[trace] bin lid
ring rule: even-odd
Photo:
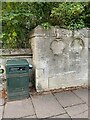
[[[7,60],[6,65],[7,66],[12,66],[16,65],[14,66],[19,65],[17,66],[21,65],[23,66],[24,65],[29,65],[29,64],[26,59],[13,59],[11,60]]]

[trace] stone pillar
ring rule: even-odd
[[[88,39],[86,33],[87,35],[87,30],[85,29],[80,30],[75,32],[74,36],[72,38],[72,31],[66,29],[62,29],[58,27],[50,27],[52,28],[48,30],[44,30],[41,26],[37,26],[30,34],[30,39],[33,55],[33,65],[35,69],[35,80],[36,89],[38,92],[52,89],[56,89],[60,88],[78,86],[87,85],[88,81]]]

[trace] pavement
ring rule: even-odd
[[[73,118],[88,118],[88,92],[89,90],[84,88],[82,89],[83,88],[75,90],[70,91],[58,92],[59,93],[50,92],[49,94],[41,95],[31,95],[30,98],[21,100],[8,102],[5,105],[3,99],[0,98],[0,119],[5,118],[19,118],[17,119],[26,118],[34,118],[39,119],[56,118],[67,118],[71,120]]]

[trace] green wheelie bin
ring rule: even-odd
[[[12,60],[7,60],[6,64],[5,68],[6,66],[6,80],[7,94],[8,100],[15,100],[27,98],[29,97],[29,64],[26,59],[10,59]]]

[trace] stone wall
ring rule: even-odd
[[[71,30],[64,29],[57,27],[52,27],[52,28],[48,30],[44,30],[41,26],[37,26],[30,34],[30,40],[32,48],[33,54],[33,63],[35,70],[36,85],[36,89],[38,92],[47,90],[54,89],[69,87],[87,85],[88,83],[88,29],[83,29],[76,31],[74,31],[74,37]]]
[[[0,49],[0,65],[6,66],[5,65],[7,60],[11,59],[22,58],[26,59],[29,63],[30,64],[32,64],[32,53],[31,49]]]
[[[5,65],[6,61],[9,59],[22,58],[28,59],[27,60],[31,65],[32,61],[32,53],[31,49],[0,49],[0,65]]]
[[[6,79],[6,73],[5,69],[6,61],[12,59],[21,58],[25,59],[30,63],[28,64],[32,64],[32,53],[31,49],[0,49],[0,68],[3,68],[4,70],[4,74],[2,75],[0,75],[0,89],[1,91],[2,87],[1,81],[2,77]],[[31,73],[30,71],[30,78],[33,78],[32,74],[33,76],[33,69]],[[30,87],[32,85],[30,81]]]

